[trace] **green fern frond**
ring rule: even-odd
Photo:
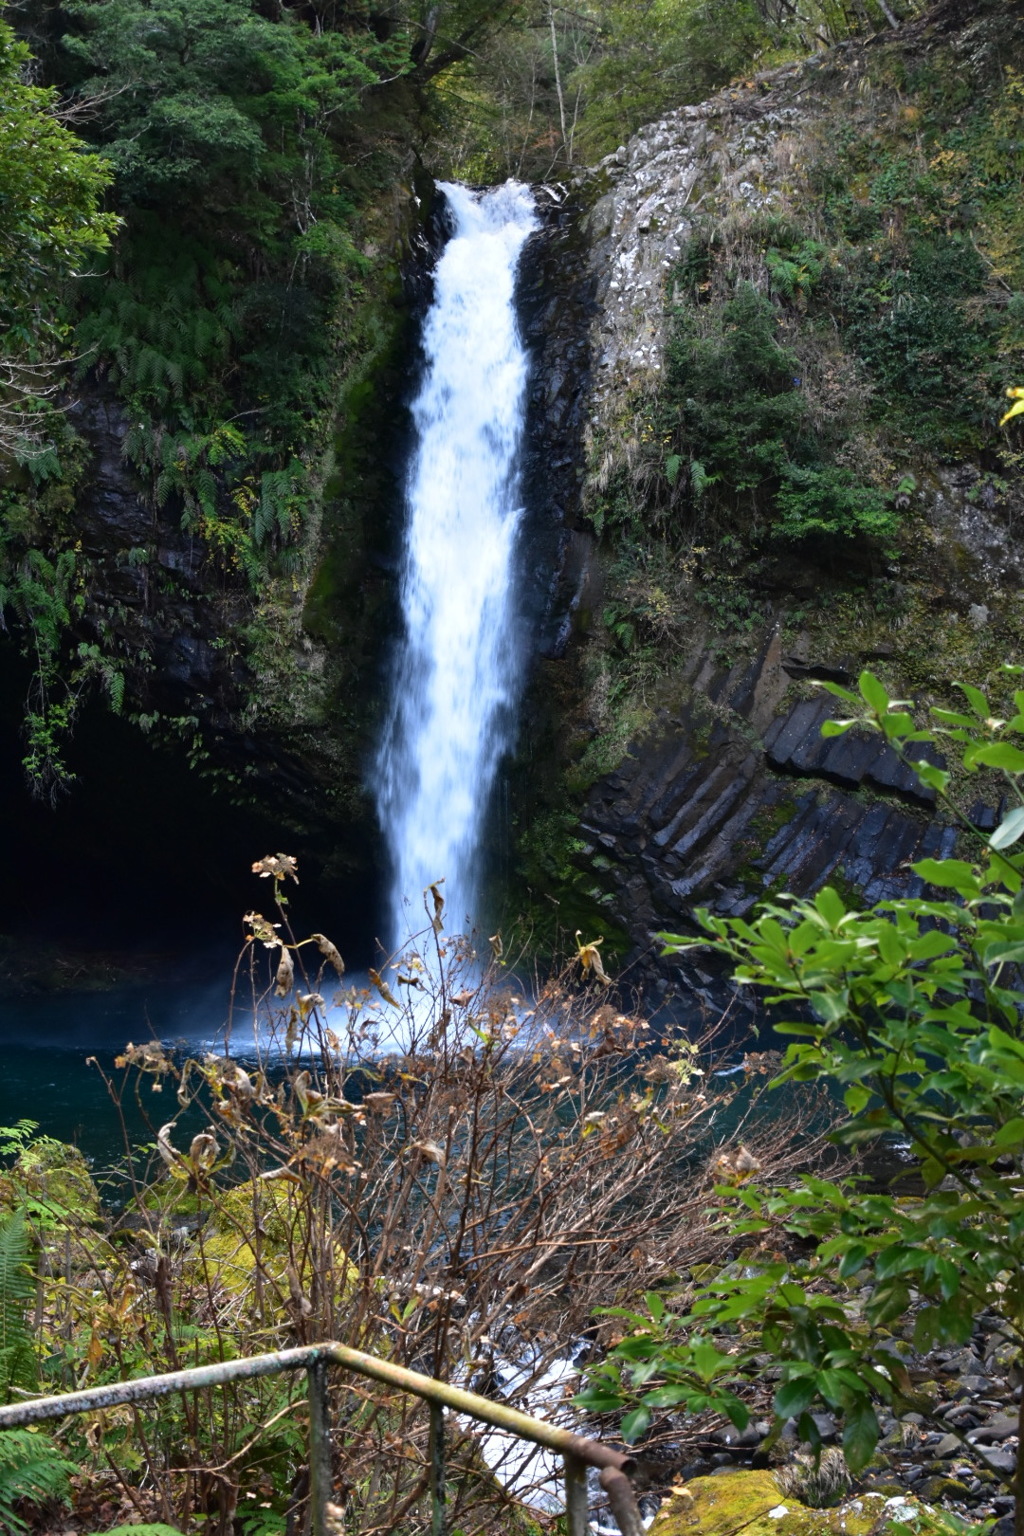
[[[204,466],[198,470],[195,479],[195,486],[194,493],[205,514],[211,517],[215,515],[216,509],[217,485],[215,476],[208,467]]]
[[[27,1502],[39,1504],[54,1502],[65,1503],[68,1497],[68,1477],[79,1470],[78,1466],[62,1457],[55,1442],[46,1434],[25,1429],[12,1429],[0,1432],[0,1529],[13,1532],[28,1530],[28,1524],[16,1511],[15,1506]]]
[[[12,1386],[33,1387],[37,1378],[37,1364],[26,1316],[27,1307],[34,1297],[35,1284],[29,1268],[30,1242],[23,1210],[18,1210],[0,1224],[0,1395],[4,1401],[9,1399]]]

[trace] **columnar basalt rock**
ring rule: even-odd
[[[689,708],[661,716],[650,733],[634,744],[618,768],[598,781],[588,796],[581,824],[585,845],[576,860],[594,881],[595,898],[616,924],[649,951],[658,932],[688,926],[691,909],[703,904],[722,914],[743,915],[767,894],[780,889],[803,894],[837,878],[873,901],[924,888],[909,868],[917,858],[950,856],[957,832],[932,817],[929,792],[881,739],[856,735],[822,739],[820,723],[832,715],[831,700],[805,697],[775,715],[782,670],[778,637],[773,635],[755,663],[710,672],[707,656],[700,656]]]

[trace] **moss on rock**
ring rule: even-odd
[[[782,1493],[771,1471],[750,1471],[698,1478],[675,1490],[663,1504],[650,1529],[650,1536],[735,1536],[741,1529],[748,1536],[867,1536],[868,1531],[877,1536],[909,1524],[919,1536],[936,1536],[947,1529],[940,1516],[910,1496],[887,1498],[880,1492],[855,1496],[830,1509],[813,1509]]]
[[[293,1187],[255,1180],[218,1193],[216,1208],[207,1225],[201,1229],[191,1259],[196,1275],[241,1297],[255,1284],[258,1273],[278,1287],[282,1297],[290,1291],[290,1270],[296,1283],[301,1284],[304,1266],[309,1260],[308,1207]],[[339,1246],[332,1255],[334,1283],[339,1293],[355,1285],[359,1272]]]

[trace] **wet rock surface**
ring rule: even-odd
[[[743,915],[774,889],[805,895],[830,880],[855,888],[868,903],[924,889],[909,867],[916,859],[951,855],[957,832],[932,816],[932,794],[881,739],[854,733],[823,739],[821,723],[841,712],[832,698],[818,695],[779,706],[788,685],[780,639],[772,634],[754,661],[719,670],[703,651],[692,659],[691,706],[675,714],[662,713],[652,734],[635,743],[619,767],[594,785],[583,812],[578,866],[593,878],[592,897],[642,950],[653,950],[657,932],[691,928],[691,909],[702,904],[724,915]]]
[[[92,449],[91,467],[75,505],[82,552],[90,564],[89,598],[82,625],[93,639],[103,641],[131,670],[134,696],[142,708],[176,716],[196,714],[216,729],[227,727],[239,705],[246,674],[235,645],[224,642],[248,617],[251,605],[240,587],[216,579],[201,544],[180,528],[180,509],[168,503],[158,508],[143,492],[123,454],[129,424],[120,402],[97,387],[71,409],[70,420]]]
[[[293,802],[294,809],[315,823],[321,819],[316,766],[299,760],[280,739],[255,731],[246,717],[252,674],[244,656],[243,629],[253,619],[254,603],[240,576],[226,578],[201,544],[182,528],[177,505],[155,506],[139,486],[122,451],[129,424],[119,403],[102,391],[88,396],[76,409],[72,421],[93,450],[91,470],[79,494],[76,510],[82,550],[89,562],[88,598],[80,627],[125,667],[132,710],[162,719],[178,734],[201,730],[206,747],[220,764],[241,776],[255,796],[262,787]]]
[[[584,452],[584,421],[590,381],[590,324],[597,307],[594,294],[596,280],[587,244],[580,233],[578,204],[562,187],[544,185],[536,189],[539,228],[524,248],[517,286],[518,320],[531,357],[523,454],[522,490],[526,513],[521,581],[529,605],[526,618],[534,654],[556,659],[565,653],[577,613],[592,581],[593,539],[578,526]]]
[[[799,1525],[779,1525],[782,1515],[770,1522],[771,1529],[855,1531],[866,1500],[885,1498],[893,1508],[874,1507],[870,1528],[879,1531],[878,1515],[894,1512],[896,1500],[925,1503],[971,1521],[996,1521],[993,1536],[1011,1536],[1014,1505],[1010,1484],[1018,1461],[1021,1388],[1015,1348],[996,1316],[982,1312],[967,1346],[918,1353],[913,1346],[913,1315],[885,1343],[908,1373],[919,1407],[897,1417],[882,1406],[878,1409],[881,1437],[872,1462],[862,1474],[851,1478],[838,1449],[826,1449],[818,1475],[823,1485],[834,1483],[833,1509],[810,1509],[801,1502],[802,1477],[814,1466],[809,1447],[797,1445],[795,1424],[772,1447],[765,1449],[770,1423],[753,1412],[750,1430],[740,1437],[729,1427],[688,1443],[677,1459],[661,1458],[657,1472],[649,1461],[641,1464],[647,1480],[661,1483],[662,1502],[652,1529],[664,1536],[679,1530],[726,1534],[726,1528],[708,1506],[710,1477],[716,1478],[715,1502],[719,1509],[718,1479],[734,1478],[734,1498],[760,1500],[774,1490],[771,1504],[747,1514],[757,1522],[772,1507],[785,1506]],[[818,1414],[819,1430],[826,1447],[835,1443],[838,1429],[829,1415]]]

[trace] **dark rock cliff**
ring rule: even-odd
[[[805,895],[831,880],[871,903],[924,889],[909,867],[917,859],[950,855],[957,833],[932,815],[931,794],[880,738],[852,733],[823,740],[819,727],[834,714],[831,698],[805,698],[777,713],[789,680],[778,635],[774,634],[753,661],[721,669],[706,654],[693,656],[693,705],[674,715],[664,712],[614,771],[601,778],[588,795],[580,825],[585,842],[575,860],[593,881],[591,898],[635,943],[646,949],[659,931],[693,931],[692,910],[701,905],[723,915],[746,915],[760,897],[780,891]]]
[[[519,775],[520,878],[533,895],[534,929],[550,934],[555,907],[562,948],[576,927],[603,933],[623,960],[654,962],[659,931],[694,931],[693,908],[741,915],[767,894],[812,892],[827,880],[856,900],[873,902],[920,888],[911,864],[927,855],[950,854],[957,834],[938,817],[918,778],[877,740],[854,735],[822,739],[825,718],[842,711],[816,679],[851,684],[863,667],[876,671],[896,697],[951,703],[957,678],[998,691],[1003,660],[1021,661],[1024,611],[1019,597],[1019,520],[1024,503],[1017,456],[999,460],[996,434],[1001,383],[1014,383],[1012,349],[990,365],[995,399],[961,444],[938,451],[889,426],[872,393],[883,386],[828,316],[811,318],[801,298],[781,298],[764,259],[742,243],[751,229],[800,230],[807,250],[826,250],[822,186],[867,218],[870,179],[932,154],[938,175],[967,130],[955,112],[999,112],[1007,60],[1017,60],[1023,35],[1020,7],[942,5],[901,30],[786,66],[649,125],[570,189],[580,208],[572,248],[590,251],[583,292],[590,315],[586,396],[572,410],[584,438],[582,493],[568,503],[576,587],[566,602],[556,645],[548,645],[525,726]],[[658,402],[670,361],[673,315],[686,303],[699,310],[711,284],[695,292],[687,258],[720,246],[824,372],[870,401],[863,437],[851,451],[904,519],[897,548],[884,555],[835,540],[826,560],[803,547],[745,545],[740,515],[735,526],[678,525],[694,501],[668,494],[686,471],[652,402]],[[875,190],[879,238],[897,275],[914,240],[928,240],[930,213]],[[971,302],[992,335],[1004,326],[1011,284],[991,272]],[[981,829],[993,824],[998,788],[981,786],[967,811]],[[934,82],[976,77],[977,93],[947,110]],[[834,145],[849,145],[856,176],[835,159]],[[979,143],[991,141],[980,115],[969,124]],[[930,111],[933,136],[926,152],[919,127]]]

